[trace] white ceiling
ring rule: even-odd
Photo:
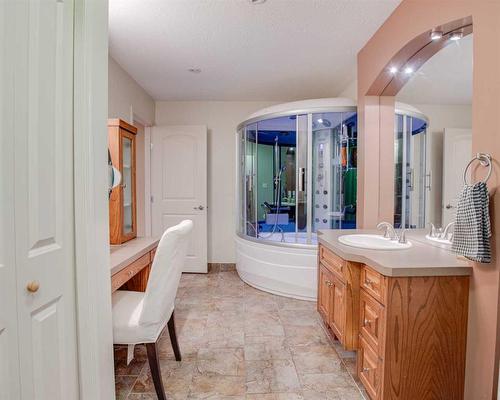
[[[247,0],[110,0],[109,27],[111,56],[156,100],[271,100],[281,101],[336,96],[355,78],[356,54],[398,5],[401,0],[268,0],[262,4],[252,4]],[[202,68],[199,74],[188,73],[188,68]]]
[[[451,43],[437,53],[430,59],[416,72],[414,77],[404,86],[397,96],[398,100],[406,103],[415,104],[472,104],[473,70],[473,35],[469,35],[458,41]]]

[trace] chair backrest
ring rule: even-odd
[[[142,325],[156,324],[167,321],[170,317],[174,307],[176,295],[182,272],[186,256],[190,235],[193,225],[192,220],[185,220],[177,225],[166,230],[160,239],[152,266],[144,299],[143,309],[141,315],[139,323]]]

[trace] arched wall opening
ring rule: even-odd
[[[404,0],[400,5],[358,54],[358,122],[359,126],[358,147],[358,223],[360,227],[371,228],[382,220],[392,221],[394,206],[394,167],[393,144],[395,101],[394,97],[406,82],[404,77],[396,78],[389,72],[391,66],[402,68],[411,61],[413,68],[418,68],[441,48],[438,43],[431,43],[430,32],[439,29],[448,34],[460,29],[465,35],[474,31],[473,113],[473,132],[472,147],[473,153],[488,152],[493,157],[494,171],[488,183],[491,197],[491,212],[493,231],[493,264],[475,264],[470,286],[469,315],[466,368],[465,399],[491,399],[497,396],[499,349],[499,259],[499,242],[496,238],[500,229],[500,222],[497,213],[500,196],[498,189],[500,182],[500,124],[496,116],[500,110],[500,27],[500,2],[481,0],[447,0],[439,1],[417,0]]]

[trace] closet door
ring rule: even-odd
[[[2,156],[1,183],[2,239],[8,237],[8,249],[0,255],[0,295],[0,398],[11,400],[20,399],[55,400],[78,399],[77,350],[76,342],[73,179],[73,0],[34,0],[2,2],[0,8],[10,30],[0,27],[4,35],[2,42],[13,43],[7,53],[12,64],[7,76],[2,76],[2,83],[9,85],[2,109],[2,123],[10,129],[2,133]],[[1,62],[2,70],[7,62],[4,57]],[[8,283],[4,284],[4,275]]]

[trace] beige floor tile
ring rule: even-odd
[[[292,360],[268,360],[266,361],[246,361],[247,374],[246,378],[247,394],[271,393],[276,392],[294,392],[301,389],[300,383]]]
[[[160,361],[160,365],[165,392],[168,398],[175,400],[184,400],[187,398],[192,382],[195,365],[194,362],[179,362],[167,360]],[[149,368],[147,365],[137,380],[132,389],[131,393],[155,393],[154,385],[152,379]]]
[[[164,385],[169,399],[182,400],[355,400],[364,398],[349,373],[355,368],[355,360],[350,352],[346,352],[336,343],[329,339],[319,321],[315,303],[281,297],[260,291],[242,282],[235,271],[206,274],[183,274],[176,302],[176,325],[183,361],[179,363],[175,361],[168,333],[165,329],[158,344]],[[115,364],[117,388],[117,398],[121,400],[151,400],[156,398],[147,360],[145,346],[136,346],[134,362],[126,366],[126,347],[116,346],[115,351]],[[337,351],[345,358],[339,358]]]
[[[345,369],[343,369],[334,373],[316,374],[298,374],[304,391],[331,392],[335,392],[339,388],[351,388],[355,387],[354,381]]]
[[[247,394],[246,399],[247,400],[302,400],[304,399],[301,393],[268,393],[266,394]]]
[[[292,355],[288,344],[285,337],[277,336],[247,336],[245,339],[245,344],[244,348],[245,360],[252,361],[278,359],[291,359]]]
[[[196,365],[197,372],[203,374],[209,373],[230,376],[245,376],[245,365],[243,348],[221,348],[220,349],[206,348],[201,349],[198,353],[198,359]]]
[[[307,354],[295,355],[293,358],[298,374],[311,374],[334,373],[340,371],[344,368],[339,357],[335,355],[331,354],[321,354],[313,353]]]
[[[247,310],[245,314],[245,336],[284,336],[285,332],[281,323],[278,312],[272,311],[249,311]]]
[[[115,385],[116,399],[119,400],[125,400],[130,392],[134,383],[137,378],[136,376],[116,376],[115,379]]]
[[[245,392],[245,376],[225,376],[216,374],[204,373],[198,373],[194,375],[192,384],[189,393],[189,399],[219,399],[226,398],[223,396],[244,396]]]

